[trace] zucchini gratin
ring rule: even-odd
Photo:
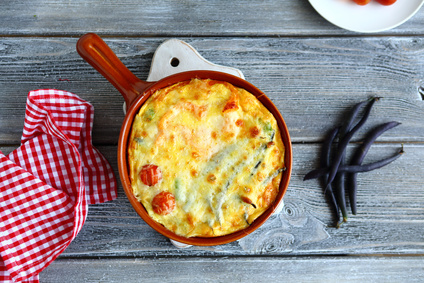
[[[225,82],[206,79],[192,79],[158,90],[144,103],[133,122],[128,150],[128,159],[132,189],[134,195],[147,211],[151,218],[176,234],[186,237],[212,237],[226,235],[247,227],[266,210],[272,205],[277,195],[284,165],[284,147],[276,120],[273,116],[251,93]]]

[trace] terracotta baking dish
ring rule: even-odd
[[[292,166],[292,148],[288,129],[281,115],[275,105],[258,88],[241,78],[222,72],[203,70],[190,71],[175,74],[154,82],[145,82],[136,77],[118,58],[114,53],[98,35],[90,33],[81,37],[77,44],[77,50],[81,57],[91,65],[116,87],[125,99],[127,111],[120,133],[118,147],[118,162],[119,172],[123,188],[131,204],[140,217],[154,229],[163,235],[175,241],[189,245],[206,246],[225,244],[240,239],[257,229],[270,217],[282,200],[289,183]],[[191,238],[186,238],[175,234],[150,218],[147,212],[139,201],[133,195],[128,171],[127,150],[128,140],[130,135],[133,119],[147,98],[157,90],[182,81],[191,80],[192,78],[209,79],[225,81],[244,89],[256,96],[259,101],[274,115],[280,128],[282,140],[285,146],[285,163],[286,169],[283,173],[277,197],[273,205],[251,224],[248,228],[225,236],[206,238],[195,237]]]

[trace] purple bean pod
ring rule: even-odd
[[[402,149],[398,153],[390,157],[374,162],[366,164],[352,165],[345,165],[339,166],[338,172],[349,173],[357,174],[358,173],[368,172],[374,170],[381,168],[389,164],[394,161],[398,158],[404,153]],[[303,180],[305,181],[322,177],[328,174],[330,167],[321,168],[312,170],[306,174]]]
[[[339,127],[338,127],[331,130],[326,138],[323,143],[323,147],[321,152],[320,165],[325,168],[330,166],[331,153],[331,149],[333,144],[333,142],[338,133],[340,129]],[[331,185],[325,187],[324,194],[329,198],[333,208],[336,219],[335,220],[337,224],[339,223],[340,219],[339,211],[339,207],[337,203],[337,200],[333,191],[332,185],[330,184]],[[323,180],[324,185],[325,183],[327,178],[327,174],[325,174]]]
[[[346,206],[346,184],[345,173],[339,169],[335,177],[334,184],[334,189],[342,215],[343,219],[343,222],[346,222],[348,218],[348,214]],[[363,106],[367,104],[371,100],[367,100],[358,103],[351,109],[346,121],[343,126],[340,130],[338,136],[339,143],[344,137],[352,128],[352,126],[355,120]],[[345,151],[343,151],[339,167],[345,165]]]
[[[331,165],[329,174],[327,179],[326,186],[330,185],[333,181],[337,172],[344,153],[350,141],[355,133],[364,125],[368,118],[370,114],[373,104],[380,98],[376,97],[375,97],[367,104],[365,112],[363,116],[360,121],[356,124],[354,128],[345,135],[339,143],[337,149],[337,154]]]
[[[393,121],[378,126],[371,131],[366,137],[362,144],[357,150],[353,156],[350,163],[352,165],[361,165],[363,161],[371,146],[379,136],[388,130],[400,125],[400,123]],[[357,211],[356,199],[357,191],[357,172],[353,172],[347,175],[348,183],[347,181],[348,186],[349,198],[351,205],[352,214],[356,215]]]

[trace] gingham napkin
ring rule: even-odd
[[[27,101],[24,128],[20,147],[6,156],[0,151],[0,233],[1,238],[0,249],[0,280],[7,282],[38,282],[38,274],[63,252],[81,229],[86,219],[88,204],[96,204],[115,199],[117,195],[117,188],[115,176],[108,162],[91,144],[91,133],[94,114],[93,106],[72,93],[58,90],[38,90],[29,92]]]

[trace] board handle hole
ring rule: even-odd
[[[176,67],[179,66],[180,62],[180,60],[178,58],[174,57],[170,60],[170,64],[172,67]]]

